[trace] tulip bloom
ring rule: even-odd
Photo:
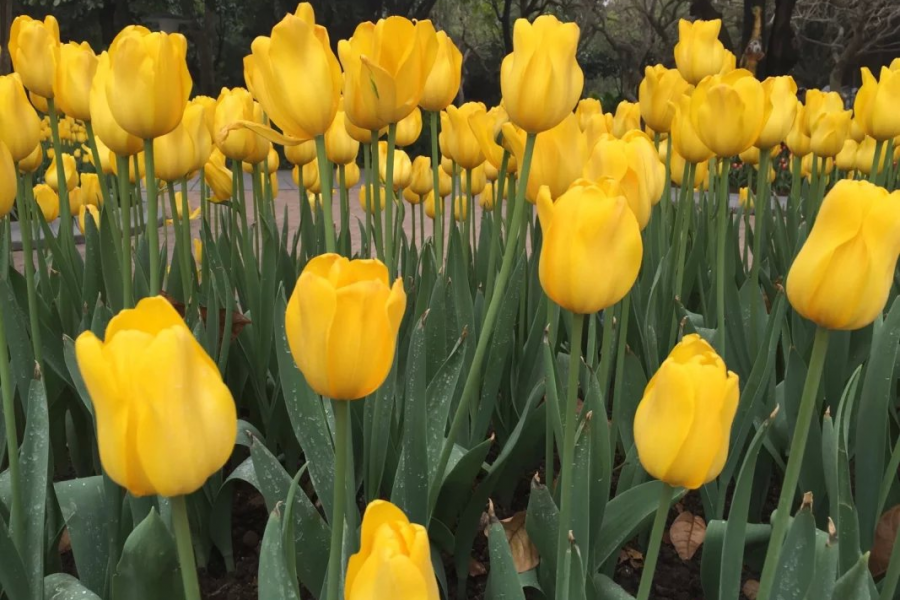
[[[355,161],[359,150],[360,143],[349,134],[346,127],[346,116],[341,107],[336,113],[329,128],[324,134],[327,159],[335,164],[348,164]],[[303,163],[310,162],[315,156],[316,150],[314,142],[306,142],[300,145],[306,147],[302,150],[292,150],[291,153],[306,153],[303,158],[310,155],[310,159]],[[285,148],[299,148],[299,146],[288,146]]]
[[[314,140],[310,140],[299,144],[291,146],[284,146],[285,155],[288,161],[295,165],[302,166],[317,159],[316,145]]]
[[[482,191],[479,197],[479,204],[484,210],[491,211],[493,210],[495,205],[494,191],[493,187],[489,182]]]
[[[37,144],[32,152],[24,159],[18,162],[17,166],[20,172],[25,173],[34,173],[42,165],[44,157],[42,144]]]
[[[486,160],[494,169],[499,170],[502,165],[502,159],[505,147],[497,141],[498,136],[502,136],[502,125],[510,119],[503,107],[497,106],[486,112],[474,111],[469,117],[469,126],[477,141]],[[514,173],[517,168],[515,154],[509,153],[507,163],[507,173]]]
[[[383,383],[393,363],[397,335],[406,306],[406,297],[400,277],[390,287],[387,268],[378,260],[349,260],[336,254],[324,254],[312,259],[306,266],[299,278],[287,306],[285,324],[289,345],[295,361],[312,389],[318,394],[337,400],[352,400],[362,398],[372,393]]]
[[[374,198],[370,199],[369,198],[368,186],[364,186],[360,189],[359,196],[359,202],[362,209],[369,214],[375,214],[375,209]],[[379,209],[384,211],[386,199],[386,193],[383,185],[379,185]]]
[[[128,26],[117,35],[109,49],[109,75],[106,81],[106,94],[110,110],[117,123],[128,133],[144,140],[161,136],[174,130],[180,122],[191,92],[192,82],[186,63],[187,42],[183,35],[152,32],[141,26]]]
[[[409,189],[415,194],[419,196],[423,196],[433,190],[433,174],[430,157],[424,156],[418,156],[412,161],[411,172],[411,176],[409,184]]]
[[[40,143],[41,129],[41,122],[27,98],[19,74],[11,74],[0,77],[0,128],[0,139],[10,153],[14,162],[17,163],[29,157]]]
[[[394,191],[397,191],[409,185],[412,175],[412,163],[407,153],[402,150],[395,149],[393,157],[393,178],[392,182]],[[379,142],[379,174],[382,182],[386,182],[387,178],[387,163],[388,143],[384,141]]]
[[[15,203],[17,192],[17,183],[16,168],[11,155],[6,145],[0,142],[0,219],[6,217],[11,211]]]
[[[411,523],[402,511],[387,501],[375,500],[368,505],[363,518],[359,552],[351,556],[348,562],[345,583],[345,600],[367,600],[373,598],[395,598],[407,600],[441,600],[432,564],[430,546],[427,531],[423,526]]]
[[[70,42],[60,47],[59,64],[54,82],[54,96],[58,106],[66,115],[83,121],[89,121],[91,117],[90,112],[90,91],[92,83],[98,64],[98,59],[89,44],[85,42],[78,44],[74,42]]]
[[[603,113],[602,105],[599,99],[593,98],[585,98],[579,101],[575,109],[576,118],[578,119],[579,128],[584,132],[587,128],[591,118],[595,115]]]
[[[867,67],[863,67],[861,71],[862,77],[862,84],[855,98],[854,109],[856,116],[863,131],[868,135],[879,141],[885,141],[900,135],[900,113],[897,109],[897,105],[900,100],[900,70],[892,70],[887,67],[883,67],[878,81]]]
[[[210,198],[210,202],[217,203],[224,202],[230,198],[232,194],[233,178],[232,172],[224,165],[224,156],[216,149],[204,167],[204,178],[206,183],[210,188],[213,194]],[[214,157],[217,153],[221,158],[221,160],[215,160]]]
[[[76,162],[73,156],[67,153],[62,153],[62,159],[65,176],[65,184],[68,191],[70,191],[78,185],[78,175]],[[45,174],[45,182],[55,191],[59,192],[59,184],[57,174],[56,157],[54,156],[50,163]]]
[[[426,80],[419,103],[423,109],[435,112],[443,110],[452,103],[458,93],[461,81],[462,55],[450,37],[443,31],[438,31],[436,35],[437,49],[434,62]]]
[[[701,141],[719,157],[731,157],[745,150],[756,141],[771,111],[771,103],[767,102],[762,86],[748,70],[739,69],[724,75],[713,75],[703,80],[697,87],[691,97],[691,122]]]
[[[755,143],[756,147],[762,149],[772,148],[782,143],[791,131],[798,112],[797,86],[792,77],[787,76],[770,77],[761,83],[767,101],[771,104],[772,108]]]
[[[231,89],[223,88],[218,99],[214,119],[216,134],[214,141],[221,152],[229,158],[255,164],[264,160],[268,153],[270,142],[258,134],[248,129],[234,126],[242,121],[261,123],[262,114],[258,104],[254,102],[248,90],[241,88],[235,88]]]
[[[674,55],[677,68],[688,83],[696,85],[707,76],[721,73],[726,64],[727,58],[727,52],[719,38],[722,22],[718,19],[708,21],[702,20],[691,22],[681,19],[679,23],[679,40],[674,48]]]
[[[59,212],[60,208],[58,195],[49,185],[42,183],[34,186],[33,193],[35,200],[42,213],[44,220],[49,223],[55,220],[59,217]],[[14,182],[14,179],[9,180]]]
[[[48,15],[43,21],[35,20],[22,14],[14,20],[10,29],[8,47],[13,68],[20,76],[25,87],[29,90],[45,98],[54,98],[53,87],[60,56],[60,39],[58,22],[54,16]]]
[[[591,314],[613,305],[624,297],[632,287],[639,271],[643,253],[640,227],[624,196],[610,196],[596,184],[574,185],[554,203],[546,186],[542,187],[538,195],[538,212],[544,237],[539,266],[539,277],[543,289],[554,302],[575,313]],[[610,270],[608,277],[598,278],[593,275],[598,264],[607,265]]]
[[[848,138],[852,113],[848,110],[841,110],[832,112],[825,112],[816,120],[810,131],[810,148],[813,153],[821,157],[834,157],[842,149],[844,141]]]
[[[873,163],[875,162],[876,140],[871,137],[866,137],[857,147],[854,160],[856,169],[862,174],[866,176],[871,175]],[[888,156],[883,150],[877,167],[877,172],[881,173],[884,169],[888,160]]]
[[[468,217],[468,198],[466,194],[460,194],[455,197],[453,203],[453,214],[456,221],[461,223],[465,223]]]
[[[464,169],[473,169],[484,162],[485,157],[477,138],[469,122],[470,118],[479,113],[486,113],[486,109],[483,103],[477,102],[470,102],[458,107],[452,105],[447,107],[448,123],[450,127],[446,129],[447,141],[451,158]]]
[[[98,144],[101,143],[118,156],[131,156],[138,153],[143,147],[142,140],[123,129],[114,118],[110,108],[106,92],[107,81],[110,75],[110,62],[108,52],[103,52],[98,59],[98,63],[91,86],[89,99],[91,120],[95,135],[98,139]]]
[[[639,104],[626,101],[623,101],[618,104],[615,114],[613,118],[611,132],[613,136],[620,138],[630,131],[640,129],[641,109]]]
[[[645,76],[639,87],[639,100],[640,112],[643,119],[654,131],[667,134],[670,130],[676,107],[675,102],[682,96],[691,92],[693,88],[681,75],[677,69],[668,69],[662,65],[645,67]]]
[[[793,125],[785,139],[785,143],[794,156],[803,157],[809,154],[811,151],[809,134],[806,128],[806,109],[804,104],[797,102],[797,113]]]
[[[576,54],[580,30],[576,23],[562,23],[553,15],[541,15],[532,23],[519,18],[514,25],[513,51],[503,59],[500,72],[503,102],[512,122],[527,132],[537,133],[549,130],[558,125],[573,111],[582,93],[584,80],[583,73],[576,60]]]
[[[208,159],[211,149],[211,143],[205,123],[204,114],[205,109],[199,105],[191,105],[186,108],[182,121],[174,130],[153,140],[156,174],[159,179],[170,182],[179,180],[204,165]]]
[[[77,212],[77,221],[80,232],[84,235],[86,232],[86,216],[90,216],[94,223],[95,227],[99,229],[100,223],[100,215],[96,206],[89,204],[81,203]]]
[[[882,312],[889,294],[900,249],[900,192],[889,193],[884,189],[865,181],[842,180],[838,182],[826,196],[807,239],[797,256],[788,275],[786,288],[789,301],[798,313],[822,327],[839,330],[854,330],[867,326]]]
[[[344,165],[345,186],[349,189],[356,185],[360,181],[361,175],[359,166],[354,162]]]
[[[673,141],[674,152],[689,162],[699,165],[706,162],[715,155],[702,141],[692,123],[691,116],[691,98],[685,95],[678,99],[670,133]],[[673,172],[676,168],[672,166]]]
[[[845,171],[852,171],[856,165],[856,157],[859,146],[853,139],[847,138],[844,143],[840,152],[834,157],[834,163],[838,169]]]
[[[320,194],[322,190],[321,185],[319,166],[317,159],[311,162],[306,164],[301,167],[299,165],[295,167],[296,175],[294,176],[295,182],[298,186],[302,182],[303,188],[314,194]]]
[[[82,200],[84,204],[98,207],[103,205],[103,198],[100,185],[99,176],[95,173],[82,173],[80,177],[82,196]]]
[[[686,336],[674,348],[647,385],[636,412],[634,422],[635,443],[642,466],[652,476],[672,486],[696,489],[717,478],[727,459],[731,428],[739,400],[739,377],[728,369],[722,359],[708,343],[695,333]]]
[[[397,147],[406,147],[412,144],[419,138],[422,128],[422,118],[420,109],[417,106],[412,112],[397,123],[395,135],[395,143]]]

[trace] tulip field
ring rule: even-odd
[[[863,68],[856,97],[799,87],[789,75],[757,80],[719,41],[721,21],[682,21],[670,65],[647,65],[634,101],[607,107],[586,95],[577,57],[579,27],[550,15],[515,22],[512,51],[500,64],[501,104],[457,103],[464,54],[429,21],[393,16],[359,24],[350,39],[333,40],[305,2],[249,47],[241,67],[246,87],[223,88],[219,97],[193,96],[186,37],[128,25],[101,54],[78,40],[62,43],[56,18],[16,17],[8,39],[13,71],[0,83],[0,600],[310,599],[325,600],[894,600],[900,593],[900,275],[900,58],[876,72]]]

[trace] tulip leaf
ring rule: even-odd
[[[601,573],[596,573],[593,578],[593,582],[595,593],[594,597],[600,600],[633,600],[634,597],[625,590],[606,575]]]
[[[488,548],[490,560],[490,568],[485,595],[485,600],[525,600],[525,598],[514,561],[510,545],[504,528],[491,510],[491,523],[488,534]]]
[[[99,246],[100,260],[104,290],[104,297],[108,305],[115,313],[124,308],[123,271],[121,263],[121,255],[120,240],[114,219],[110,210],[102,210],[100,214]],[[129,266],[129,277],[131,271]]]
[[[31,341],[26,325],[29,321],[28,315],[19,305],[9,279],[0,278],[0,318],[4,319],[5,330],[9,347],[15,349],[9,356],[12,377],[15,381],[19,396],[23,402],[28,398],[30,383],[34,374],[34,358]]]
[[[870,595],[871,588],[870,583],[871,578],[868,565],[869,553],[865,553],[856,562],[835,584],[832,597],[835,600],[874,600],[875,596]]]
[[[235,482],[242,481],[248,483],[258,490],[260,486],[253,463],[252,458],[248,457],[232,471],[216,493],[209,518],[210,524],[210,539],[222,555],[226,565],[226,569],[230,572],[235,568],[233,551],[232,530],[232,510],[233,490]]]
[[[85,213],[84,224],[85,230],[84,234],[85,242],[85,264],[82,291],[82,305],[90,307],[95,305],[99,296],[102,276],[101,267],[102,255],[100,245],[100,235],[95,220]]]
[[[93,408],[91,399],[85,385],[79,369],[75,352],[74,339],[64,335],[63,340],[65,362],[74,385],[80,399],[88,414],[93,418]]]
[[[45,600],[101,600],[100,596],[94,593],[76,578],[66,573],[55,573],[45,577],[43,583]]]
[[[816,559],[815,545],[816,541],[816,528],[811,503],[805,503],[794,518],[785,539],[779,562],[777,566],[772,589],[772,597],[785,600],[800,600],[805,597],[813,579]]]
[[[472,485],[482,470],[486,458],[495,441],[489,438],[465,453],[457,445],[454,449],[454,453],[457,457],[455,461],[452,454],[448,466],[448,472],[443,481],[430,526],[434,527],[436,523],[452,523],[472,492]]]
[[[91,477],[57,482],[54,486],[60,509],[68,531],[76,566],[82,583],[96,593],[102,593],[106,579],[108,551],[108,521],[106,517],[104,486],[102,476]]]
[[[158,600],[162,598],[179,600],[184,597],[175,540],[154,507],[126,539],[112,584],[112,600]]]
[[[282,518],[279,507],[277,506],[270,514],[261,544],[258,571],[258,600],[300,600],[300,594],[297,580],[291,576],[291,569],[287,563],[282,530]]]
[[[32,596],[29,586],[29,582],[20,556],[16,548],[4,517],[0,513],[0,588],[10,600],[31,600]]]
[[[843,599],[842,597],[833,595],[834,588],[836,583],[839,552],[839,545],[836,539],[821,530],[817,530],[815,575],[806,597],[807,600],[824,599],[834,598],[834,600]]]
[[[436,471],[440,453],[445,440],[445,432],[447,427],[454,394],[457,389],[465,358],[468,336],[462,336],[457,342],[445,360],[428,385],[426,391],[428,420],[427,425],[427,455],[429,480],[433,479]],[[426,320],[426,335],[428,324]],[[428,351],[426,345],[426,356]]]
[[[32,380],[30,388],[26,426],[20,454],[20,465],[22,476],[22,491],[25,510],[25,530],[23,538],[24,547],[21,553],[32,589],[35,598],[40,598],[44,572],[45,538],[44,532],[48,491],[48,466],[50,447],[50,431],[46,397],[43,382],[39,380]]]

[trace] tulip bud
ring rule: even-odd
[[[821,157],[834,157],[842,149],[843,145],[849,134],[850,123],[852,114],[850,110],[844,111],[839,111],[823,113],[811,129],[810,146],[813,153]]]
[[[300,177],[304,189],[315,194],[319,194],[322,190],[321,185],[318,161],[315,160],[298,168],[300,169]]]
[[[156,175],[159,179],[171,182],[179,180],[198,168],[207,161],[211,148],[211,141],[206,137],[207,133],[203,112],[204,108],[199,105],[191,105],[186,108],[181,123],[172,131],[153,140]],[[206,147],[203,152],[195,146],[199,142],[204,143]]]
[[[59,63],[54,82],[54,97],[59,108],[68,116],[85,121],[89,121],[91,117],[90,110],[90,92],[92,83],[98,64],[98,59],[89,44],[85,42],[78,44],[73,41],[60,46]]]
[[[662,65],[645,67],[645,76],[639,87],[639,103],[640,113],[647,125],[657,132],[666,133],[670,131],[675,109],[675,102],[682,96],[691,92],[694,87],[685,81],[677,69],[668,69]]]
[[[67,190],[72,191],[78,184],[78,178],[77,165],[73,156],[67,153],[63,153],[62,158],[65,176],[66,179],[65,183]],[[46,183],[55,191],[59,192],[59,183],[57,177],[56,157],[53,157],[45,175]]]
[[[431,219],[435,219],[435,199],[433,191],[425,195],[424,204],[425,214]],[[439,202],[443,202],[443,198],[441,198]]]
[[[344,165],[344,170],[345,184],[347,189],[354,187],[360,181],[361,175],[359,166],[354,162]]]
[[[11,155],[8,149],[4,143],[0,142],[0,219],[6,217],[11,211],[15,203],[17,192],[17,181],[16,168]]]
[[[397,334],[406,306],[406,297],[400,277],[390,287],[387,268],[378,260],[349,260],[334,254],[323,254],[309,261],[300,276],[288,303],[285,318],[285,329],[293,357],[311,388],[318,394],[337,400],[353,400],[363,398],[374,392],[383,383],[393,364]]]
[[[739,378],[735,373],[728,371],[724,362],[710,345],[696,334],[686,335],[674,348],[647,385],[636,412],[634,422],[634,439],[641,464],[650,475],[672,486],[696,489],[716,478],[723,469],[728,453],[731,428],[739,400]]]
[[[455,197],[453,201],[453,213],[454,219],[458,222],[464,223],[468,217],[468,197],[464,194],[460,194]]]
[[[55,17],[49,14],[43,21],[35,20],[22,14],[14,20],[10,29],[8,47],[13,69],[22,77],[22,82],[27,89],[45,98],[54,97],[53,85],[59,60],[60,48],[59,26]]]
[[[485,156],[469,122],[470,118],[476,114],[487,113],[484,104],[477,102],[469,102],[460,107],[448,106],[447,111],[449,128],[444,130],[447,139],[450,156],[462,169],[472,169],[484,162]]]
[[[702,81],[695,90],[691,98],[691,122],[701,141],[719,157],[730,157],[738,154],[754,144],[771,111],[771,103],[767,103],[762,86],[749,71],[740,68],[725,75],[714,75]],[[736,114],[741,114],[740,120],[732,117]]]
[[[346,116],[343,110],[338,110],[330,126],[324,136],[325,138],[326,155],[333,164],[348,164],[355,161],[358,153],[360,143],[349,135],[346,126]],[[315,156],[315,142],[311,141],[300,145],[307,145],[305,151],[309,152],[311,147],[312,155]],[[290,148],[299,148],[298,145]]]
[[[86,230],[86,216],[90,216],[96,228],[99,229],[100,221],[100,217],[99,212],[96,206],[82,203],[79,207],[77,214],[77,221],[80,232],[85,236]]]
[[[98,207],[103,205],[103,200],[99,177],[96,173],[82,173],[80,177],[82,196],[83,203],[91,206]]]
[[[30,154],[24,159],[18,162],[18,168],[21,173],[32,173],[36,172],[43,162],[44,157],[42,144],[38,143],[35,147],[31,154]]]
[[[98,63],[91,86],[89,99],[92,126],[98,143],[102,143],[118,156],[131,156],[138,153],[143,147],[142,140],[123,129],[114,118],[109,105],[106,92],[107,82],[109,78],[110,68],[109,56],[107,52],[103,52],[98,59]]]
[[[209,187],[213,194],[209,201],[216,203],[224,202],[231,197],[233,188],[233,173],[224,165],[224,157],[216,148],[213,152],[209,160],[204,167],[204,180]],[[214,159],[217,153],[222,160]]]
[[[677,67],[683,77],[688,83],[696,85],[707,76],[720,73],[726,65],[726,51],[722,42],[718,39],[722,23],[720,19],[707,21],[701,20],[691,22],[681,19],[679,23],[679,40],[674,48],[674,56]]]
[[[15,163],[22,161],[31,155],[39,144],[41,123],[34,109],[28,101],[18,73],[0,77],[0,127],[0,140],[7,148]]]
[[[787,76],[770,77],[761,83],[766,99],[771,105],[771,110],[755,143],[756,147],[763,149],[773,148],[783,142],[790,132],[796,118],[798,105],[796,94],[798,89],[792,77]]]
[[[270,145],[269,141],[251,130],[233,126],[240,121],[248,121],[261,123],[261,113],[249,92],[243,88],[237,88],[231,89],[223,88],[218,99],[215,114],[215,125],[216,135],[214,139],[215,143],[224,155],[232,159],[252,163],[258,163],[265,159]]]
[[[443,31],[437,31],[436,36],[437,48],[434,63],[427,77],[419,103],[423,109],[435,112],[443,110],[452,103],[458,93],[461,81],[462,61],[462,55],[449,36]]]
[[[58,194],[45,183],[34,185],[33,192],[35,200],[42,213],[44,220],[49,223],[55,220],[59,217],[59,212],[60,208]]]
[[[397,123],[395,135],[395,143],[397,147],[406,147],[412,144],[419,138],[422,128],[422,118],[420,109],[416,106],[410,114]]]
[[[479,196],[479,204],[484,210],[491,211],[494,209],[495,203],[493,184],[488,183]]]
[[[393,189],[397,191],[409,185],[412,175],[412,165],[409,157],[403,150],[395,149],[393,156]],[[387,178],[387,159],[388,143],[384,141],[379,142],[379,174],[382,182],[386,182]]]
[[[855,169],[856,161],[856,157],[859,146],[853,139],[849,138],[845,140],[841,150],[835,157],[834,162],[838,169],[845,171],[850,171]]]
[[[510,119],[502,107],[495,107],[486,112],[476,111],[469,115],[469,126],[478,143],[487,162],[498,172],[502,165],[504,146],[498,143],[498,138],[502,138],[502,125]],[[510,153],[507,160],[507,173],[514,173],[517,169],[517,163],[514,155]]]
[[[870,137],[866,137],[859,145],[856,152],[855,161],[856,169],[862,174],[868,177],[871,173],[873,164],[875,161],[876,142],[874,138]],[[882,150],[879,163],[877,167],[879,173],[883,172],[888,160],[886,153]]]
[[[310,140],[293,146],[284,146],[285,155],[288,161],[295,165],[302,166],[316,159],[317,155],[316,144],[314,140]]]
[[[410,188],[405,188],[402,192],[402,196],[408,203],[412,205],[416,205],[420,203],[422,199],[420,195],[416,193]]]
[[[623,137],[627,132],[640,129],[641,109],[639,104],[622,100],[618,105],[613,119],[611,131],[612,135],[618,138]]]
[[[754,201],[749,192],[748,187],[744,186],[739,189],[739,194],[738,194],[740,206],[745,210],[752,210],[754,207]]]
[[[130,183],[134,184],[137,183],[138,179],[143,180],[145,177],[145,170],[146,164],[144,152],[140,152],[133,157],[130,157],[128,161],[128,175]],[[118,176],[118,164],[114,155],[109,157],[109,161],[113,174]],[[135,171],[135,163],[137,163],[137,171]]]
[[[671,130],[674,151],[685,160],[698,165],[706,163],[714,154],[704,143],[700,138],[692,123],[691,116],[691,98],[687,96],[682,96],[678,99],[675,109]]]
[[[603,112],[602,106],[600,100],[593,98],[584,98],[578,102],[575,112],[579,127],[584,132],[587,128],[589,123],[594,115],[602,114]]]
[[[375,197],[369,198],[369,186],[366,185],[361,188],[359,195],[359,202],[362,209],[369,214],[375,214],[376,210],[375,205]],[[380,210],[384,210],[386,203],[386,192],[383,185],[378,185],[378,205]]]
[[[797,113],[791,129],[785,139],[785,143],[794,156],[803,157],[807,155],[811,152],[809,134],[806,128],[806,109],[804,105],[798,102],[797,109]]]
[[[433,190],[433,172],[430,158],[423,156],[418,156],[413,160],[411,168],[411,176],[409,188],[414,194],[422,196]]]

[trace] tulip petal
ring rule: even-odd
[[[160,296],[143,298],[134,309],[125,309],[112,318],[107,327],[106,334],[106,343],[110,343],[119,332],[132,330],[144,332],[150,335],[154,335],[170,327],[186,327],[184,320],[167,300]]]
[[[314,270],[323,257],[311,260],[301,275],[289,300],[285,316],[285,329],[290,349],[296,363],[311,387],[319,394],[330,394],[332,389],[327,375],[328,351],[328,340],[336,309],[336,295],[333,287],[324,276],[317,274]]]

